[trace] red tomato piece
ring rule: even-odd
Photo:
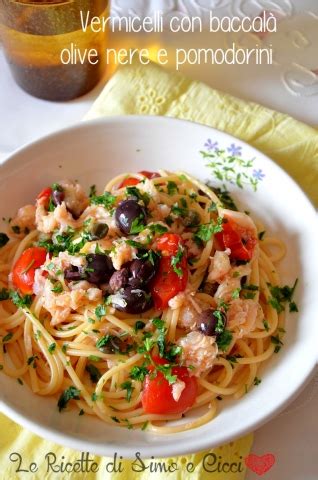
[[[151,379],[151,375],[147,375],[144,382],[142,396],[142,405],[145,412],[151,414],[179,414],[183,413],[193,405],[197,396],[198,390],[197,380],[194,376],[190,376],[188,368],[175,366],[177,367],[172,367],[172,374],[177,376],[177,378],[185,383],[185,387],[180,396],[179,400],[177,401],[173,398],[172,391],[173,386],[167,381],[162,372],[158,371],[155,377]],[[169,362],[159,357],[152,357],[156,364],[168,364]],[[148,370],[151,372],[155,369],[151,365]]]
[[[146,171],[143,170],[143,171],[138,172],[143,175],[149,179],[157,178],[161,176],[156,172]]]
[[[182,271],[182,276],[179,276],[173,269],[171,262],[172,257],[168,256],[166,257],[162,256],[160,260],[158,271],[151,285],[151,292],[154,300],[155,308],[159,310],[164,310],[168,305],[169,300],[179,293],[185,290],[188,279],[188,275],[187,260],[184,256],[178,266]]]
[[[134,186],[141,182],[137,179],[132,177],[127,177],[127,178],[123,180],[123,181],[119,186],[119,188],[121,188],[129,186]],[[159,175],[157,172],[141,171],[139,173],[149,179],[151,179],[159,177]]]
[[[50,199],[52,192],[52,188],[48,187],[47,187],[40,192],[37,197],[37,200],[46,207],[48,207]]]
[[[119,189],[120,188],[131,186],[134,186],[141,182],[137,179],[132,177],[127,177],[129,178],[124,179],[122,183],[119,185]]]
[[[180,235],[171,233],[164,233],[157,241],[157,249],[161,252],[163,256],[172,256],[176,255],[180,244],[182,245],[183,241]]]
[[[217,234],[217,239],[220,244],[223,248],[229,248],[231,251],[231,259],[247,261],[251,260],[253,256],[255,245],[257,244],[257,240],[250,231],[238,225],[231,221],[227,221],[227,222],[223,224],[223,231]]]
[[[151,292],[154,300],[155,308],[162,310],[167,308],[169,300],[180,292],[185,290],[188,279],[188,269],[186,252],[185,251],[179,263],[175,267],[182,272],[181,274],[176,272],[172,264],[173,257],[177,254],[180,246],[183,246],[183,241],[180,235],[169,233],[164,233],[157,241],[157,249],[162,255],[159,262],[159,267],[151,286]]]
[[[30,247],[24,251],[16,262],[13,268],[12,277],[12,281],[14,286],[18,289],[24,294],[33,294],[33,287],[35,271],[38,268],[43,265],[46,259],[47,252],[45,248],[41,247]]]

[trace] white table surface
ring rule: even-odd
[[[214,87],[287,113],[309,124],[318,125],[318,76],[313,72],[318,69],[318,0],[153,0],[153,4],[140,0],[114,0],[113,5],[113,13],[123,15],[128,11],[134,14],[142,15],[151,14],[154,6],[163,11],[165,15],[190,13],[204,15],[208,6],[213,7],[214,14],[219,15],[247,14],[254,15],[265,9],[273,8],[288,16],[281,21],[278,33],[265,41],[275,45],[275,64],[271,67],[235,67],[236,71],[225,66],[186,67],[183,72]],[[318,445],[317,441],[318,427],[318,373],[315,378],[296,401],[282,414],[262,427],[256,432],[253,453],[260,455],[272,452],[276,458],[276,464],[263,478],[271,480],[318,480]],[[0,159],[22,145],[53,131],[80,121],[89,108],[103,86],[96,87],[89,95],[68,103],[52,103],[33,98],[22,91],[14,82],[0,48]],[[114,34],[112,43],[118,45],[144,46],[155,42],[169,49],[179,45],[185,48],[220,46],[220,42],[233,40],[223,36],[202,34],[174,35],[168,34],[161,37],[140,35],[120,37]],[[244,44],[251,40],[248,35],[238,40]],[[250,472],[247,479],[261,478]]]

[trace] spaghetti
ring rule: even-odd
[[[187,174],[161,171],[118,176],[108,183],[102,195],[97,195],[93,187],[89,198],[77,183],[63,181],[40,192],[35,204],[22,207],[10,225],[12,233],[0,250],[0,331],[3,347],[0,352],[0,365],[5,374],[27,384],[36,394],[44,396],[57,395],[60,412],[71,402],[76,402],[80,414],[95,415],[107,423],[130,428],[138,426],[153,432],[167,434],[191,429],[210,421],[216,415],[218,400],[224,397],[240,398],[258,381],[258,369],[280,348],[284,321],[283,297],[274,296],[281,282],[275,264],[285,255],[285,247],[280,240],[263,235],[262,224],[257,227],[249,215],[226,207],[213,190]],[[195,418],[187,419],[188,412],[202,406]],[[289,289],[289,302],[294,289]],[[185,420],[176,423],[183,415]]]

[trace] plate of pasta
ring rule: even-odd
[[[0,325],[1,411],[42,436],[76,449],[111,456],[115,450],[125,457],[133,457],[138,450],[144,457],[177,455],[220,445],[259,426],[279,411],[298,394],[313,372],[317,357],[317,335],[315,282],[318,252],[314,239],[318,237],[316,213],[309,201],[290,177],[269,159],[245,143],[221,132],[193,123],[158,117],[117,117],[85,123],[56,133],[18,151],[1,166],[0,197],[2,223],[0,239]]]

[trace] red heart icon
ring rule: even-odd
[[[264,475],[266,472],[270,470],[275,463],[276,460],[274,455],[269,453],[267,454],[262,455],[264,456],[260,456],[253,454],[249,454],[245,459],[245,463],[248,468],[255,473],[260,476]]]

